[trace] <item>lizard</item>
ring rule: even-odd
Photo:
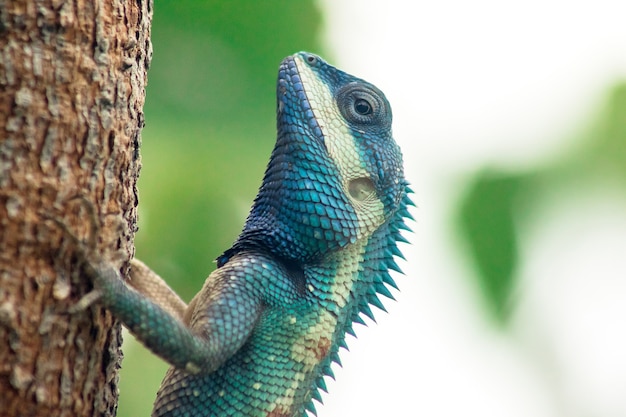
[[[393,138],[391,106],[383,93],[372,84],[333,67],[317,55],[301,51],[284,59],[279,66],[277,86],[277,139],[257,195],[242,230],[232,247],[217,258],[217,267],[206,280],[201,290],[187,306],[157,273],[135,258],[131,261],[130,280],[124,283],[118,270],[101,261],[85,261],[84,275],[93,282],[94,290],[83,298],[81,308],[96,303],[106,308],[129,329],[140,342],[171,365],[159,389],[152,416],[302,417],[316,412],[313,400],[322,402],[320,391],[327,391],[324,376],[333,377],[332,362],[340,363],[339,348],[346,348],[346,334],[354,335],[353,323],[365,323],[362,316],[374,318],[370,305],[385,309],[378,295],[394,299],[389,287],[398,288],[389,271],[401,272],[394,258],[403,256],[397,244],[408,241],[400,232],[408,229],[412,191],[404,177],[401,151]]]

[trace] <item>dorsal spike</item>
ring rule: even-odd
[[[387,264],[388,268],[401,274],[404,274],[400,267],[397,264],[393,259],[394,258],[390,258],[387,260]]]
[[[413,221],[415,220],[413,216],[409,211],[407,207],[404,207],[399,210],[399,213],[403,218],[412,220]]]
[[[397,246],[393,245],[389,245],[385,250],[385,254],[387,258],[397,257],[403,260],[406,260],[405,256],[402,253]]]
[[[345,338],[343,338],[337,342],[339,347],[344,349],[348,351],[349,351],[349,348],[345,340]]]
[[[363,319],[359,315],[355,315],[353,319],[353,322],[356,323],[366,326],[368,326],[367,325]],[[356,337],[357,336],[353,333],[351,333],[352,335]]]
[[[327,393],[328,391],[327,386],[325,380],[323,376],[322,376],[318,378],[316,382],[318,388],[323,391]]]
[[[378,282],[374,284],[374,285],[376,292],[392,300],[396,300],[392,294],[387,287],[387,286],[382,283]]]
[[[369,306],[366,302],[360,306],[360,312],[367,316],[369,318],[373,321],[376,322],[374,315]]]
[[[383,304],[377,296],[376,293],[373,293],[368,295],[368,300],[370,304],[385,312],[387,312]]]
[[[305,405],[306,410],[313,414],[315,416],[317,416],[317,411],[312,401],[310,401]]]
[[[340,367],[342,367],[342,363],[340,358],[338,352],[333,352],[331,356],[331,360],[335,363]]]
[[[395,239],[397,242],[406,243],[410,243],[405,237],[400,234],[397,234],[395,237]]]
[[[405,256],[404,255],[396,245],[392,245],[392,249],[393,255],[401,259],[406,260]]]
[[[399,290],[398,286],[397,285],[391,276],[387,271],[385,271],[381,274],[383,282],[388,285],[397,290]]]
[[[323,404],[323,401],[321,393],[320,394],[319,390],[313,390],[312,393],[312,399],[315,400],[321,404]]]

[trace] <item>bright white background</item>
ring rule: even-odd
[[[609,189],[574,188],[542,206],[521,242],[523,262],[519,272],[519,302],[510,328],[501,332],[490,322],[472,280],[470,269],[452,229],[453,209],[468,175],[487,165],[517,171],[546,163],[576,145],[573,137],[591,123],[604,102],[608,88],[626,77],[626,0],[565,1],[553,0],[498,1],[494,0],[402,1],[325,1],[326,43],[334,64],[373,83],[384,90],[394,109],[394,136],[404,150],[407,176],[416,191],[412,246],[403,248],[409,261],[402,264],[407,274],[396,278],[401,288],[396,302],[386,302],[390,314],[377,312],[378,323],[356,328],[359,339],[349,338],[350,353],[342,352],[343,369],[336,369],[337,383],[329,383],[330,395],[324,395],[325,405],[316,406],[320,417],[354,416],[609,417],[626,416],[626,200]]]

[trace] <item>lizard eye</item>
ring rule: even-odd
[[[363,99],[357,99],[354,103],[354,109],[358,114],[363,115],[367,115],[371,114],[373,110],[371,105],[367,100]]]
[[[319,58],[315,55],[310,53],[304,53],[305,58],[308,64],[312,66],[313,66],[317,63],[318,59]]]
[[[369,125],[381,123],[388,117],[388,107],[384,98],[378,90],[369,85],[355,82],[346,85],[340,89],[336,94],[336,101],[339,109],[344,118],[349,122],[362,125]]]

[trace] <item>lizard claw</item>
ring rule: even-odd
[[[86,294],[75,304],[68,309],[69,314],[74,314],[85,310],[100,299],[102,297],[102,293],[99,289],[95,289]]]
[[[84,197],[79,195],[68,198],[67,203],[78,200],[80,201],[87,210],[89,221],[89,231],[86,239],[80,239],[75,232],[71,230],[66,221],[60,216],[54,216],[44,212],[39,215],[43,218],[55,224],[63,233],[64,237],[68,237],[79,253],[81,260],[83,260],[97,248],[97,238],[99,226],[97,214],[94,205]]]
[[[68,312],[72,314],[83,311],[102,298],[103,292],[100,287],[105,278],[101,277],[102,271],[106,269],[97,248],[97,243],[98,231],[100,227],[97,213],[93,204],[88,200],[81,196],[77,195],[68,199],[67,202],[78,201],[86,209],[89,226],[87,230],[86,236],[80,238],[63,216],[56,216],[41,212],[40,216],[46,221],[54,224],[62,233],[61,245],[59,249],[59,253],[69,253],[74,254],[77,258],[77,264],[74,266],[80,266],[81,276],[89,278],[94,287],[91,291],[86,294],[75,304],[69,307]],[[71,259],[71,257],[60,256],[56,259]],[[110,278],[107,274],[106,278]]]

